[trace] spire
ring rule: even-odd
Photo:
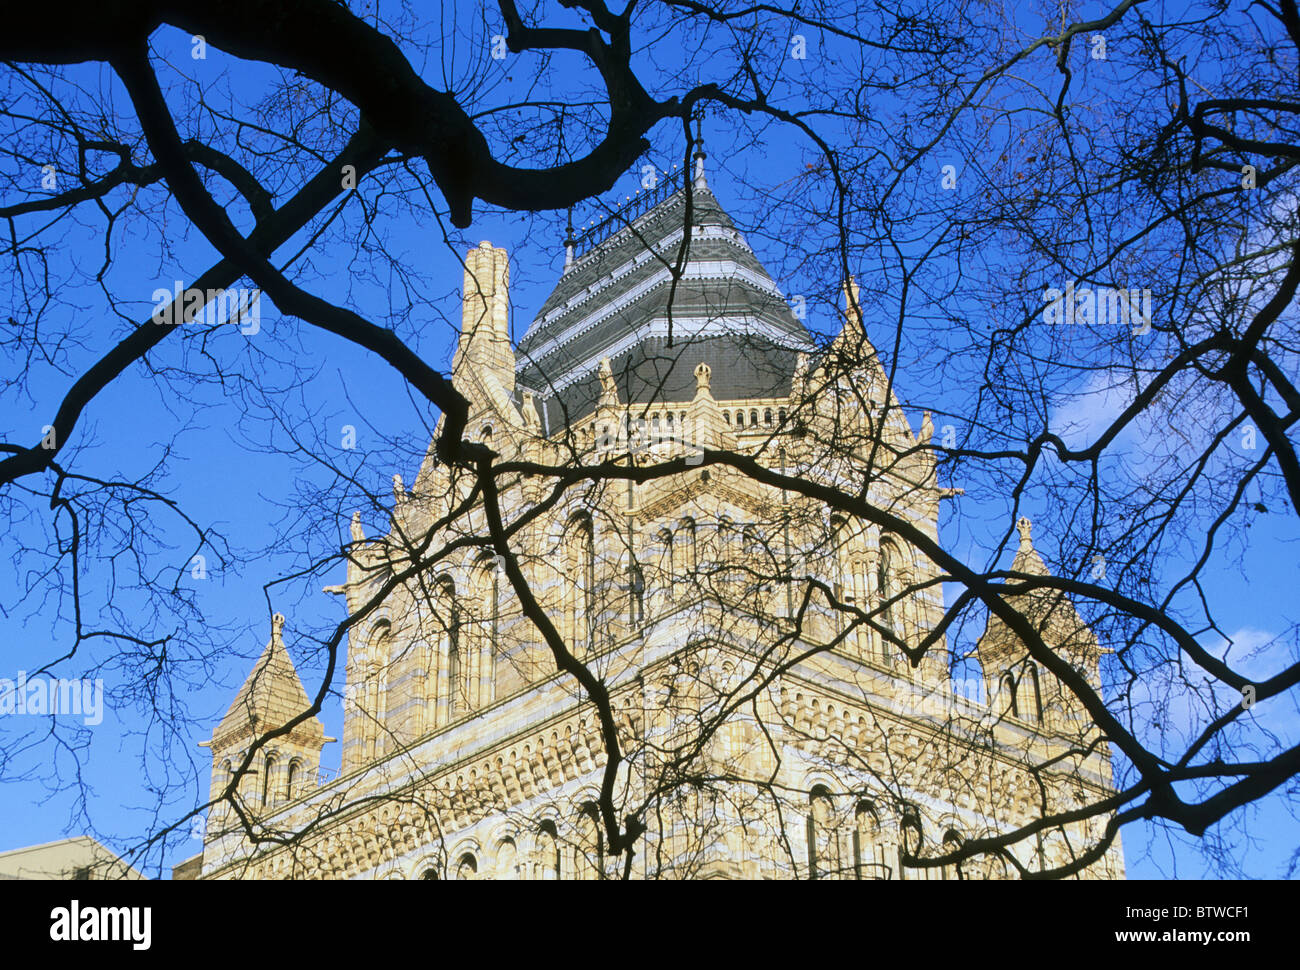
[[[232,704],[214,732],[212,743],[214,751],[230,736],[240,737],[277,729],[309,708],[311,703],[291,661],[283,640],[284,615],[277,613],[271,619],[271,636],[263,652],[246,679]],[[322,722],[314,717],[294,727],[293,734],[323,743],[324,733]]]
[[[508,256],[506,249],[493,247],[490,241],[485,240],[466,254],[463,288],[462,327],[453,361],[453,379],[461,378],[461,384],[469,375],[461,372],[483,370],[493,374],[507,394],[513,392],[515,361],[509,335]]]
[[[694,189],[703,190],[708,188],[705,172],[705,160],[707,156],[704,147],[702,132],[702,111],[695,116],[696,125],[695,150],[693,157],[694,163]]]
[[[844,303],[844,322],[835,343],[843,347],[856,348],[860,346],[870,355],[874,355],[874,350],[866,339],[863,321],[860,287],[851,273],[842,284],[842,295]]]
[[[568,272],[575,260],[576,240],[574,236],[574,232],[572,220],[573,207],[569,207],[567,211],[567,223],[566,234],[563,243],[565,250],[565,259],[564,272]]]
[[[1017,572],[1039,575],[1048,575],[1049,571],[1041,557],[1034,547],[1031,536],[1032,525],[1029,518],[1023,516],[1017,520],[1016,526],[1019,534],[1019,547],[1011,568]]]

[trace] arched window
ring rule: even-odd
[[[561,859],[558,836],[558,831],[554,822],[546,819],[539,824],[537,838],[538,852],[537,865],[540,878],[548,880],[554,880],[561,878]]]
[[[634,561],[629,565],[628,576],[629,602],[629,615],[631,624],[635,627],[639,627],[644,621],[645,580],[643,571],[638,563]]]
[[[468,649],[466,677],[469,707],[478,708],[491,701],[494,695],[495,672],[500,651],[501,604],[501,588],[502,580],[499,557],[489,554],[485,554],[478,559],[474,576],[476,621],[473,625],[474,635],[472,644],[467,644]]]
[[[436,617],[440,643],[439,654],[444,665],[445,681],[440,685],[442,692],[441,702],[447,720],[453,719],[468,708],[461,634],[462,622],[462,610],[454,583],[450,577],[442,576],[435,583]]]
[[[1000,679],[1000,692],[1004,695],[1005,712],[1014,717],[1019,717],[1019,711],[1017,699],[1017,685],[1015,676],[1012,672],[1008,671],[1003,673]]]
[[[373,627],[358,658],[356,674],[359,684],[355,694],[359,711],[355,714],[359,726],[358,735],[363,756],[373,760],[381,753],[382,731],[386,690],[385,678],[389,663],[392,640],[390,623],[386,620],[379,620]]]
[[[758,423],[758,413],[756,409],[751,409],[750,414],[749,422],[751,427],[755,427]]]
[[[477,878],[478,866],[476,857],[470,851],[462,855],[457,864],[456,875],[456,880],[473,880]]]
[[[730,425],[732,423],[731,418],[731,414],[727,410],[723,412],[724,419],[726,424]]]
[[[514,880],[518,879],[517,847],[513,839],[507,837],[501,841],[496,854],[496,879],[501,880]]]
[[[715,540],[716,558],[719,565],[725,567],[731,564],[733,558],[734,546],[737,534],[735,523],[728,514],[722,514],[719,518]]]
[[[287,770],[285,788],[285,798],[292,801],[295,796],[297,787],[300,781],[301,763],[298,759],[290,760]]]
[[[276,760],[274,754],[268,754],[264,761],[264,772],[262,783],[261,804],[265,807],[270,806],[275,799],[276,795],[273,777],[276,766]]]
[[[673,585],[676,580],[676,569],[673,533],[665,527],[657,533],[656,542],[659,548],[659,558],[657,570],[657,582],[666,599],[671,599]]]
[[[745,423],[744,418],[744,412],[738,410],[736,413],[736,427],[743,428]]]
[[[922,823],[919,811],[914,805],[906,805],[902,808],[900,829],[903,843],[900,849],[913,856],[917,855],[923,846],[924,838]]]
[[[831,794],[825,786],[817,785],[810,791],[807,821],[807,843],[809,879],[825,878],[839,869],[838,849],[834,821],[834,809]]]
[[[680,568],[687,574],[694,574],[698,569],[698,557],[697,530],[695,521],[690,518],[683,518],[679,524],[677,535],[682,552]]]
[[[883,831],[880,816],[874,804],[867,800],[860,800],[855,809],[853,840],[853,852],[856,878],[864,880],[889,880],[897,860],[890,855]]]
[[[848,534],[847,519],[839,513],[832,513],[829,521],[827,569],[827,579],[836,601],[847,605],[851,599],[851,586],[847,579],[845,561],[847,550],[846,545]],[[843,633],[850,618],[842,607],[835,606],[833,618],[837,635]]]
[[[494,684],[496,662],[500,653],[501,571],[498,567],[498,561],[494,556],[490,570],[489,585],[490,601],[489,605],[488,676],[488,684]]]
[[[600,824],[599,809],[595,802],[588,801],[580,807],[577,825],[580,878],[587,879],[600,879],[604,870],[604,857],[603,834]]]
[[[770,426],[773,421],[773,414],[771,408],[767,408],[764,412],[764,424]]]
[[[440,877],[436,868],[432,867],[424,869],[420,876],[420,880],[439,880]]]
[[[900,614],[900,606],[894,599],[899,593],[901,588],[898,579],[900,559],[897,547],[891,539],[881,539],[877,563],[877,588],[880,607],[880,624],[895,637],[902,637],[903,631],[899,620]],[[882,657],[887,661],[894,655],[890,647],[882,636]]]
[[[570,594],[569,617],[575,646],[592,647],[594,642],[594,625],[596,609],[596,568],[593,524],[588,516],[579,513],[570,520],[568,532],[568,562],[570,582]]]
[[[1032,691],[1032,697],[1027,699],[1032,701],[1034,715],[1037,722],[1041,724],[1043,720],[1043,709],[1040,688],[1039,676],[1036,664],[1031,660],[1028,665],[1028,670]]]

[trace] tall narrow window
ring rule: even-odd
[[[461,686],[463,676],[459,640],[454,628],[450,634],[448,649],[448,685],[449,691],[448,710],[450,715],[454,717],[463,711],[465,706],[463,700]]]
[[[537,862],[539,878],[546,880],[555,880],[561,877],[561,860],[557,828],[553,821],[547,820],[540,823],[537,836],[538,855]]]
[[[641,568],[637,563],[633,562],[630,566],[628,574],[630,623],[635,627],[639,627],[644,621],[644,608],[645,586],[644,574]]]
[[[440,685],[442,693],[441,701],[448,721],[465,710],[465,692],[461,636],[462,615],[454,583],[450,578],[444,576],[438,580],[436,586],[437,620],[441,642],[440,655],[445,666],[441,675],[446,680]]]
[[[571,586],[570,618],[574,644],[590,649],[594,642],[594,628],[596,608],[596,575],[593,525],[589,517],[579,514],[570,521],[568,540],[568,561]]]
[[[1032,700],[1034,715],[1038,723],[1042,723],[1043,719],[1043,711],[1040,687],[1039,677],[1036,664],[1031,660],[1028,665],[1028,670],[1032,691],[1032,697],[1027,699]]]
[[[276,763],[274,755],[267,754],[264,763],[264,775],[262,781],[262,789],[261,802],[264,807],[270,806],[275,798],[275,791],[273,777],[275,771]]]
[[[895,637],[901,637],[902,631],[898,619],[900,611],[898,603],[893,601],[900,591],[897,579],[899,562],[898,551],[892,540],[885,539],[880,542],[877,569],[877,587],[880,605],[881,625]],[[882,658],[888,660],[894,655],[890,646],[882,636]]]
[[[814,787],[810,793],[809,813],[807,819],[807,840],[809,879],[825,878],[837,868],[837,848],[835,837],[833,804],[829,790],[821,785]]]
[[[659,560],[657,572],[657,581],[659,589],[663,591],[664,600],[671,600],[673,585],[676,580],[676,568],[673,532],[666,528],[658,533],[656,540],[659,547]]]
[[[500,646],[501,604],[501,572],[497,565],[498,560],[494,559],[490,574],[490,617],[487,682],[490,694],[494,695],[496,667],[501,650]]]
[[[690,518],[685,518],[680,523],[677,535],[679,536],[682,551],[681,568],[685,573],[694,574],[698,569],[698,555],[697,530],[695,521]]]
[[[497,661],[500,650],[500,558],[490,554],[484,554],[477,562],[474,574],[474,612],[477,620],[469,626],[474,632],[471,642],[465,643],[467,665],[466,676],[469,706],[477,709],[492,701]]]
[[[375,625],[368,639],[368,648],[362,653],[359,666],[362,680],[360,722],[364,753],[371,759],[377,758],[382,752],[382,740],[386,694],[386,675],[390,659],[392,640],[390,622],[382,620]]]
[[[887,857],[886,848],[883,841],[879,817],[872,801],[861,800],[855,810],[855,822],[853,836],[853,851],[855,878],[862,880],[882,880],[890,878],[893,862]]]
[[[1003,674],[1000,680],[1000,689],[1004,698],[1005,712],[1014,717],[1019,717],[1019,710],[1017,700],[1017,684],[1013,673],[1009,671]]]
[[[599,810],[595,802],[586,802],[580,808],[578,822],[578,853],[581,869],[581,879],[601,879],[604,869],[604,855],[603,834],[600,824]]]
[[[299,783],[301,763],[297,759],[290,761],[287,771],[285,789],[285,795],[288,800],[292,800],[295,796],[296,788]]]
[[[734,565],[737,533],[735,525],[730,516],[724,514],[719,517],[715,543],[717,566],[722,569],[726,569]]]
[[[899,879],[905,878],[906,868],[903,864],[904,856],[918,857],[923,844],[923,830],[919,813],[914,806],[906,806],[902,814],[901,831],[901,843],[898,848],[899,862]]]

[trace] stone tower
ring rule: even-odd
[[[211,750],[213,764],[210,798],[216,799],[226,790],[235,770],[242,764],[255,737],[281,728],[310,708],[309,700],[283,641],[284,615],[274,614],[270,639],[206,746]],[[296,724],[286,733],[272,739],[258,751],[239,785],[239,803],[252,813],[260,814],[289,802],[317,787],[321,753],[327,738],[320,718],[312,716]],[[218,805],[209,819],[207,838],[219,838],[238,823],[228,806]]]
[[[595,670],[609,693],[623,762],[617,785],[621,808],[639,811],[648,828],[631,863],[634,877],[897,878],[1004,877],[1016,869],[1004,857],[906,870],[902,860],[1031,821],[1044,799],[1055,807],[1110,791],[1105,750],[1073,744],[1090,726],[1046,699],[1041,720],[953,693],[942,618],[941,573],[916,547],[938,537],[940,500],[928,412],[912,426],[870,341],[856,284],[846,280],[839,336],[820,348],[708,186],[701,152],[691,177],[693,219],[687,227],[684,172],[568,241],[564,271],[517,345],[510,347],[507,253],[484,242],[465,256],[463,325],[451,378],[470,403],[469,437],[489,444],[501,461],[524,460],[549,468],[652,467],[681,459],[674,474],[642,479],[599,475],[555,496],[545,474],[502,480],[500,509],[520,571],[568,650]],[[398,878],[595,878],[615,874],[596,809],[607,754],[600,724],[506,581],[479,502],[448,514],[475,491],[471,474],[439,462],[431,446],[410,488],[395,475],[389,529],[368,537],[355,517],[342,593],[356,622],[349,634],[342,774],[267,813],[265,823],[292,834],[329,807],[329,820],[287,845],[259,848],[231,839],[204,851],[203,875]],[[703,456],[722,450],[790,475],[850,487],[907,528],[848,516]],[[988,677],[1025,683],[1024,648],[991,620],[978,649]],[[1030,599],[1094,678],[1097,649],[1070,606]],[[1062,865],[1091,832],[1050,832],[1012,860],[1028,868]],[[1117,877],[1124,867],[1116,845],[1086,875]],[[1017,568],[1045,570],[1024,526]],[[915,665],[902,652],[928,638],[931,650]],[[223,720],[223,750],[237,753],[240,736]],[[676,261],[689,231],[689,255],[677,273]],[[429,564],[426,549],[449,550]]]

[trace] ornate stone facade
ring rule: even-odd
[[[676,279],[676,343],[668,343],[663,319],[682,231],[682,188],[567,261],[564,277],[515,352],[508,333],[508,254],[486,242],[466,255],[463,326],[452,380],[471,403],[470,433],[507,461],[581,469],[607,462],[635,468],[681,459],[675,474],[639,481],[582,474],[556,499],[553,477],[517,474],[503,483],[501,509],[523,572],[570,648],[608,687],[625,757],[613,787],[617,810],[648,825],[629,866],[632,877],[897,878],[997,877],[1063,863],[1096,838],[1099,822],[1053,828],[1017,845],[1014,860],[989,854],[949,867],[903,867],[903,848],[924,858],[1106,793],[1111,783],[1108,753],[1091,724],[1000,622],[991,621],[977,647],[984,687],[971,691],[943,636],[914,668],[890,639],[916,645],[942,617],[941,571],[899,538],[722,464],[703,465],[702,449],[727,449],[776,470],[849,487],[937,540],[940,502],[954,493],[936,482],[928,413],[913,430],[863,329],[855,289],[847,286],[843,334],[820,353],[707,187],[700,169],[695,178],[698,248]],[[229,804],[213,808],[202,860],[203,877],[588,878],[623,875],[626,860],[606,853],[596,807],[606,755],[594,708],[524,615],[497,557],[469,474],[439,463],[431,450],[409,491],[396,476],[390,532],[368,539],[356,518],[344,595],[351,616],[341,773],[332,778],[319,771],[324,729],[312,718],[267,745],[238,796],[262,842],[252,845]],[[277,622],[265,654],[212,738],[214,799],[223,792],[253,737],[308,707]],[[1081,673],[1097,684],[1100,648],[1068,602],[1037,599],[1025,609]],[[1024,519],[1015,570],[1045,571]],[[1122,877],[1118,841],[1084,875]]]

